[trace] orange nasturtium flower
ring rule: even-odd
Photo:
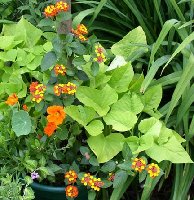
[[[50,106],[47,108],[47,112],[49,115],[47,117],[48,122],[52,122],[56,124],[57,125],[58,125],[62,124],[64,119],[65,119],[66,115],[66,114],[63,107],[61,106],[57,106],[53,105],[55,106]]]
[[[144,170],[146,166],[146,161],[144,159],[140,158],[135,158],[132,163],[132,169],[136,170],[134,171],[142,172],[142,170]]]
[[[155,178],[155,177],[159,176],[160,172],[160,169],[158,165],[153,163],[149,164],[146,170],[147,170],[149,175],[150,175],[151,178]]]
[[[68,180],[68,184],[71,184],[76,182],[78,177],[77,173],[73,170],[69,170],[71,171],[66,172],[64,177]]]
[[[54,132],[57,128],[57,125],[53,122],[48,122],[45,128],[44,129],[44,133],[48,136],[50,137]]]
[[[65,190],[66,192],[66,196],[72,198],[76,198],[77,197],[79,192],[78,193],[78,188],[76,186],[68,185]]]
[[[18,101],[18,97],[17,94],[13,93],[11,96],[10,94],[8,98],[5,102],[6,104],[10,106],[11,106],[15,105]]]
[[[66,71],[66,70],[65,66],[61,64],[62,65],[56,64],[54,68],[54,70],[57,77],[60,73],[63,77],[65,75]]]

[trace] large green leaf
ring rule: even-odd
[[[56,54],[52,51],[51,51],[47,53],[46,53],[43,58],[41,64],[41,71],[45,71],[49,69],[51,67],[56,64],[57,60],[57,58]]]
[[[24,41],[24,45],[27,47],[31,47],[35,45],[39,40],[42,35],[42,31],[34,26],[22,17],[18,23],[16,24],[8,24],[4,25],[3,30],[2,32],[4,36],[14,36],[15,38],[15,40],[20,40]]]
[[[103,118],[107,125],[112,125],[114,130],[121,131],[127,131],[131,129],[136,124],[137,120],[137,116],[133,113],[129,111],[116,110],[112,110]]]
[[[130,31],[126,36],[122,37],[124,38],[112,46],[111,51],[112,51],[114,55],[118,55],[122,56],[127,60],[132,60],[132,59],[140,57],[141,55],[148,51],[147,45],[146,36],[142,28],[140,26]]]
[[[14,41],[15,37],[14,39],[14,36],[0,36],[0,49],[7,50],[8,50],[14,47],[21,42],[23,41]]]
[[[15,133],[18,137],[22,135],[28,135],[30,133],[32,124],[31,123],[31,119],[28,113],[28,112],[22,110],[17,112],[16,111],[13,115],[12,120],[12,128]]]
[[[162,126],[162,122],[161,122],[158,120],[152,117],[147,119],[141,120],[141,121],[138,126],[139,132],[140,130],[142,134],[143,133],[147,135],[151,135],[155,137],[159,137]]]
[[[128,89],[129,85],[133,78],[134,73],[130,62],[125,65],[115,69],[113,71],[111,78],[108,83],[109,83],[109,85],[113,88],[119,93],[126,92]]]
[[[66,106],[65,110],[68,115],[73,119],[75,120],[80,124],[84,126],[85,126],[95,117],[96,113],[94,110],[94,109],[88,107],[84,107],[80,105],[76,106],[72,105],[67,107]]]
[[[112,110],[129,111],[135,113],[133,114],[137,114],[139,113],[143,110],[144,106],[140,98],[136,93],[131,93],[133,94],[126,94],[120,99],[115,103],[112,105],[111,110]]]
[[[162,98],[162,89],[161,85],[157,85],[155,86],[154,86],[147,90],[144,95],[144,106],[145,106],[143,111],[149,114],[150,114],[150,111],[155,111],[158,107]]]
[[[124,136],[121,134],[117,133],[113,133],[106,137],[102,134],[99,135],[94,137],[95,136],[90,137],[88,140],[88,144],[91,149],[95,154],[97,157],[99,163],[103,163],[106,162],[110,160],[122,150],[124,141]]]
[[[85,128],[91,136],[96,136],[102,133],[102,131],[104,128],[104,127],[103,123],[99,120],[95,120],[93,121],[89,124],[86,126],[85,127]]]
[[[76,94],[76,96],[80,102],[81,102],[86,105],[86,106],[91,107],[101,116],[102,116],[106,115],[110,108],[110,104],[111,105],[117,101],[118,97],[118,95],[114,89],[113,89],[108,85],[107,85],[102,89],[101,90],[90,88],[91,87],[82,86],[78,87]]]
[[[172,136],[167,142],[160,145],[158,143],[154,143],[152,147],[150,149],[146,150],[146,154],[158,162],[165,160],[171,161],[173,163],[193,163],[193,162],[188,154],[175,137],[176,136]]]

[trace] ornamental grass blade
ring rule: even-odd
[[[185,114],[188,110],[194,101],[194,83],[189,89],[186,94],[178,110],[177,119],[176,125],[178,125],[184,116]]]
[[[183,72],[176,86],[174,93],[173,93],[171,101],[168,112],[165,119],[165,122],[167,122],[173,110],[177,104],[177,103],[181,97],[184,92],[185,89],[190,82],[190,81],[194,75],[193,64],[194,66],[194,58],[193,54],[191,54],[186,66],[184,67],[183,68]]]
[[[177,14],[181,21],[186,21],[184,16],[176,2],[176,0],[170,0],[170,2],[172,5]]]
[[[107,2],[107,0],[101,0],[98,5],[95,9],[94,13],[91,19],[88,24],[88,26],[91,26],[94,21],[95,20],[102,9]]]
[[[145,78],[141,86],[141,90],[140,88],[141,93],[144,93],[147,88],[153,79],[158,70],[162,65],[168,61],[170,57],[169,55],[164,55],[166,56],[163,56],[155,61],[150,68],[150,69],[145,77]]]
[[[149,68],[150,66],[154,61],[154,57],[157,51],[164,40],[166,36],[170,30],[174,25],[174,24],[178,22],[176,19],[173,19],[166,21],[163,26],[158,38],[154,44],[152,49],[149,63]]]

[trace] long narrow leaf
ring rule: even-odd
[[[186,66],[185,67],[183,71],[183,73],[178,83],[177,84],[177,85],[172,97],[168,112],[165,119],[165,122],[167,122],[174,108],[177,104],[177,103],[179,100],[185,89],[194,75],[193,64],[194,66],[194,58],[193,54],[191,54]]]

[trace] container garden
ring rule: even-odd
[[[67,200],[65,192],[65,186],[50,186],[42,184],[35,182],[34,181],[31,185],[31,187],[35,193],[35,199],[38,200]],[[88,191],[82,186],[78,186],[79,193],[78,197],[74,198],[77,200],[84,200],[88,199]]]

